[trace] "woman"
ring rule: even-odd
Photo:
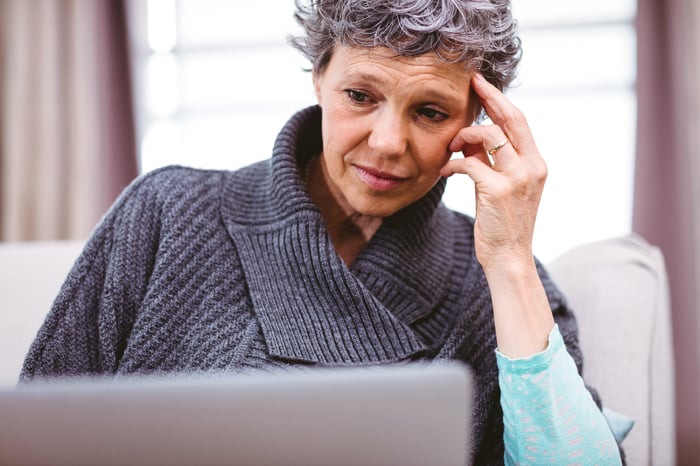
[[[532,233],[546,170],[523,115],[499,92],[512,80],[521,50],[507,0],[321,0],[297,8],[297,18],[307,34],[293,42],[310,59],[318,105],[294,115],[279,134],[271,159],[231,173],[168,167],[134,181],[99,225],[68,278],[25,362],[22,378],[71,374],[233,370],[311,364],[325,366],[390,363],[411,360],[460,359],[472,367],[478,387],[473,427],[476,463],[567,461],[620,462],[615,440],[578,374],[582,363],[574,321],[565,301],[531,254]],[[476,184],[476,220],[453,212],[440,203],[446,176],[466,173]],[[471,126],[483,109],[495,124]],[[452,152],[462,152],[465,157],[449,160]]]

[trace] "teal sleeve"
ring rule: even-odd
[[[596,405],[578,373],[575,363],[567,351],[557,325],[550,332],[548,347],[542,352],[526,358],[511,359],[496,350],[504,425],[505,463],[522,465],[533,464],[603,464],[608,465],[621,464],[618,446],[605,418]]]

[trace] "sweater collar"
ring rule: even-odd
[[[452,267],[452,238],[449,227],[452,215],[440,202],[445,184],[444,178],[422,199],[384,220],[383,224],[349,269],[335,252],[319,211],[307,193],[298,167],[321,151],[321,109],[315,105],[294,115],[279,133],[271,159],[228,174],[223,190],[222,215],[228,231],[236,243],[254,308],[271,355],[285,359],[324,364],[370,364],[394,361],[420,356],[427,348],[410,327],[412,323],[429,316],[443,296],[448,275]]]

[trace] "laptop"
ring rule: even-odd
[[[0,389],[0,464],[143,465],[167,464],[172,465],[465,465],[468,461],[472,396],[472,384],[469,370],[459,363],[411,364],[387,366],[301,370],[275,373],[186,377],[154,377],[68,380],[29,384],[15,389]]]

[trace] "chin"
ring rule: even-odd
[[[379,199],[372,197],[364,198],[352,204],[353,209],[359,214],[372,217],[384,218],[389,217],[408,205],[409,203],[391,200]]]

